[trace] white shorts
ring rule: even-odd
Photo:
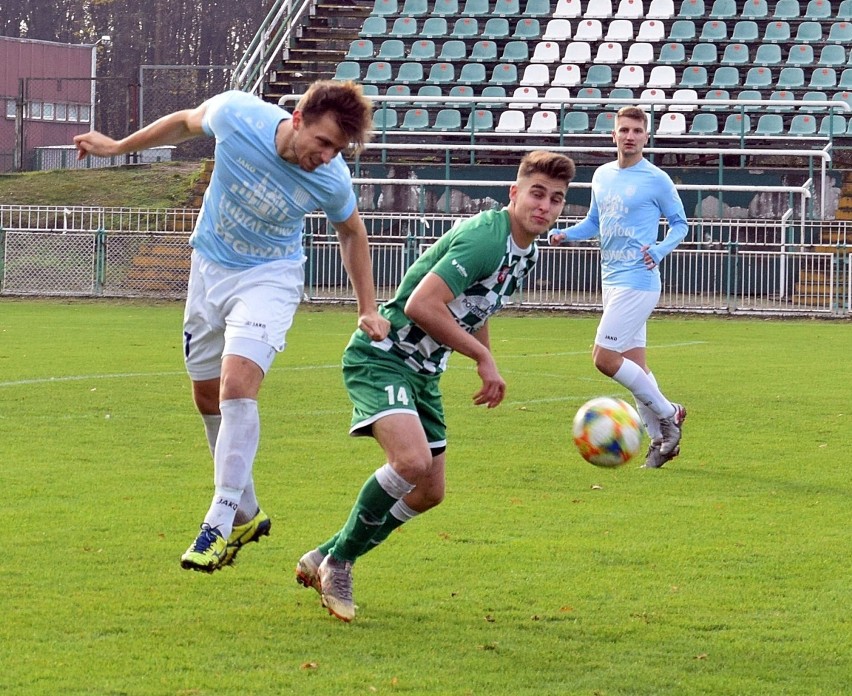
[[[193,382],[220,377],[223,355],[238,355],[255,362],[266,374],[276,354],[285,348],[287,332],[292,325],[295,313],[303,294],[304,280],[304,264],[290,260],[274,261],[248,269],[228,269],[205,259],[193,250],[184,319],[184,357],[187,370]]]
[[[603,288],[603,313],[596,334],[595,343],[603,348],[622,353],[632,349],[646,346],[646,323],[657,304],[660,294],[659,290],[647,291],[616,287]]]

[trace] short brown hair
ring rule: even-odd
[[[642,122],[647,130],[648,124],[648,115],[643,109],[635,105],[627,105],[620,108],[616,114],[616,122],[622,117],[642,121]]]
[[[562,154],[541,150],[536,150],[525,155],[520,163],[517,175],[518,179],[530,176],[539,173],[550,178],[564,182],[567,187],[575,176],[575,165],[572,159]]]
[[[372,103],[364,94],[360,85],[351,81],[321,80],[313,83],[303,95],[296,107],[301,113],[305,123],[311,124],[329,112],[333,115],[339,127],[358,150],[368,141],[372,125]]]

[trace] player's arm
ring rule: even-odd
[[[548,233],[548,241],[551,246],[558,246],[570,241],[577,241],[590,239],[600,235],[599,215],[593,191],[589,212],[585,218],[571,227],[561,229],[555,228]]]
[[[343,263],[355,292],[358,309],[358,326],[373,340],[383,340],[387,335],[391,324],[377,312],[375,287],[372,272],[372,266],[366,228],[356,208],[350,216],[342,222],[332,223],[336,230],[340,246]]]
[[[166,145],[174,145],[203,134],[202,121],[206,107],[205,103],[195,108],[174,112],[157,120],[145,127],[120,140],[116,140],[97,131],[91,131],[74,137],[78,159],[84,159],[87,155],[106,156],[120,155]]]
[[[662,216],[666,218],[668,223],[668,228],[665,238],[656,244],[643,247],[643,253],[645,257],[645,265],[650,268],[657,265],[681,243],[688,233],[688,224],[682,201],[672,181],[667,175],[663,175],[659,188],[660,192],[657,201]]]
[[[471,335],[457,323],[447,305],[454,299],[454,294],[445,281],[434,272],[430,272],[421,281],[412,293],[405,306],[405,314],[436,341],[445,345],[475,361],[482,385],[473,398],[476,405],[486,404],[488,408],[496,407],[504,399],[506,384],[500,375],[493,357],[488,347],[488,337],[487,328],[483,327],[485,333],[482,337]]]

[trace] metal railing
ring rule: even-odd
[[[689,219],[689,236],[661,265],[663,290],[658,309],[671,312],[848,317],[852,312],[852,272],[849,264],[852,224],[832,221],[829,239],[822,223],[813,220],[797,221],[789,210],[780,220],[725,220]],[[175,228],[196,218],[196,210],[144,211],[118,209],[22,207],[0,207],[0,294],[22,296],[130,297],[178,299],[184,297],[189,267],[188,231]],[[600,308],[599,247],[592,241],[551,249],[542,239],[540,261],[514,301],[517,308],[592,310]],[[371,239],[374,273],[380,299],[390,298],[410,263],[463,216],[441,215],[362,213]],[[305,235],[306,271],[305,301],[314,303],[355,301],[343,266],[333,228],[320,213],[308,216]],[[576,218],[560,219],[559,226],[571,224]]]

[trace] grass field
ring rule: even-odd
[[[337,530],[365,476],[382,463],[376,443],[347,437],[349,408],[337,365],[354,320],[351,310],[304,308],[261,393],[262,441],[254,474],[263,506],[273,519],[272,536],[243,550],[238,565],[209,576],[181,570],[177,559],[194,537],[212,493],[212,468],[181,360],[181,305],[0,300],[0,490],[5,494],[7,527],[0,564],[0,694],[246,694],[358,694],[799,695],[848,693],[852,681],[850,447],[852,429],[850,325],[844,322],[655,318],[649,328],[649,361],[668,395],[689,406],[681,457],[660,470],[597,469],[578,459],[568,435],[576,407],[593,395],[625,393],[593,370],[589,353],[597,317],[558,315],[504,316],[492,320],[491,339],[510,392],[505,403],[491,412],[470,405],[478,379],[470,361],[456,355],[443,382],[450,429],[447,501],[404,527],[355,567],[356,620],[347,626],[326,614],[314,593],[293,582],[297,557]]]

